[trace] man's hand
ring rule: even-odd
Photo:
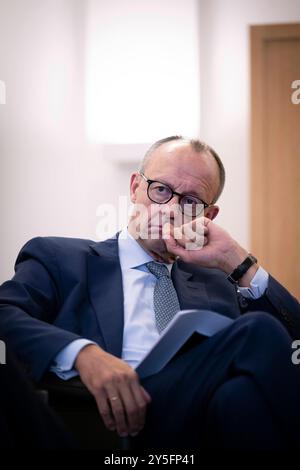
[[[151,398],[145,389],[140,385],[138,376],[134,370],[123,361],[106,352],[96,345],[88,345],[80,351],[75,362],[75,367],[79,373],[82,381],[95,398],[99,411],[106,426],[109,430],[116,430],[120,436],[135,435],[143,428],[144,424],[147,405],[151,400]]]
[[[206,217],[201,217],[188,223],[176,228],[168,224],[164,229],[164,238],[167,249],[170,253],[180,257],[184,262],[191,263],[204,267],[220,269],[228,275],[247,257],[248,252],[237,243],[226,231]],[[258,267],[255,263],[241,279],[239,283],[242,286],[249,286],[251,280],[257,271]],[[192,249],[187,249],[191,244],[198,245],[198,250],[196,246]]]

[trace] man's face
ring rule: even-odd
[[[194,151],[188,143],[183,141],[172,141],[162,145],[154,151],[144,171],[145,176],[149,179],[165,183],[174,191],[178,193],[194,196],[210,204],[217,193],[219,182],[219,175],[218,166],[214,158],[210,155]],[[136,207],[144,208],[141,217],[141,210],[136,211],[138,215],[131,219],[129,223],[129,230],[143,247],[153,256],[160,261],[173,261],[172,257],[167,253],[165,243],[162,237],[162,227],[167,222],[177,226],[192,220],[182,214],[179,208],[179,200],[177,194],[166,204],[157,204],[150,200],[147,194],[148,183],[138,173],[134,173],[131,178],[131,200]],[[207,208],[202,215],[212,219],[217,215],[219,209],[215,206]]]

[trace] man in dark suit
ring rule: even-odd
[[[95,398],[100,413],[107,427],[123,436],[133,436],[132,443],[139,447],[178,446],[227,448],[284,448],[298,445],[300,415],[300,371],[291,362],[291,338],[300,338],[300,305],[259,263],[224,230],[213,222],[219,210],[216,202],[224,187],[225,173],[219,156],[204,143],[175,136],[156,142],[146,154],[139,171],[132,175],[130,187],[132,201],[137,209],[132,215],[127,228],[114,238],[98,243],[87,240],[50,237],[33,239],[24,246],[17,259],[15,277],[0,287],[0,330],[7,337],[12,348],[31,371],[31,375],[38,381],[49,370],[66,379],[77,374]],[[235,319],[231,325],[208,340],[193,343],[176,355],[161,372],[141,381],[133,368],[154,343],[179,308],[184,309],[196,308],[212,310]]]

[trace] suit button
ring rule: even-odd
[[[287,310],[283,308],[281,308],[280,311],[280,313],[283,318],[288,324],[292,325],[294,324],[294,320],[293,319]]]
[[[248,308],[248,306],[249,304],[247,299],[241,295],[239,295],[238,299],[239,305],[243,310]]]

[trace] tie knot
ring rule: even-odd
[[[167,267],[163,264],[161,264],[153,261],[146,264],[146,265],[149,271],[158,279],[164,276],[170,277],[169,276],[169,272]]]

